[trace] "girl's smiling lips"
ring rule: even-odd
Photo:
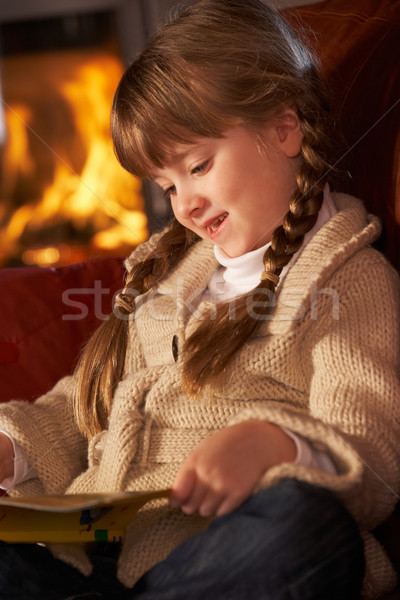
[[[224,211],[224,213],[215,218],[211,220],[210,220],[203,225],[208,231],[209,235],[213,238],[217,236],[220,232],[222,230],[222,226],[225,222],[227,217],[228,217],[228,213]]]

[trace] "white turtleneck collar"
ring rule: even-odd
[[[225,301],[246,293],[253,289],[258,285],[262,273],[264,269],[263,260],[263,256],[270,243],[262,247],[238,257],[231,258],[220,248],[215,245],[214,250],[215,256],[220,266],[214,273],[211,279],[202,299],[216,302]],[[302,246],[299,250],[292,258],[289,264],[282,269],[279,284],[281,284],[288,270],[294,263],[304,247],[321,227],[337,212],[336,208],[331,197],[328,184],[324,190],[324,199],[315,224],[311,230],[305,236]]]

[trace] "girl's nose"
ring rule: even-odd
[[[171,203],[175,214],[179,218],[184,219],[188,219],[195,216],[197,210],[202,208],[204,204],[204,197],[193,189],[182,189],[177,192],[175,198],[175,202]]]

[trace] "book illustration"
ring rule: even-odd
[[[7,497],[0,498],[0,539],[7,542],[38,543],[81,543],[93,541],[120,541],[124,538],[126,528],[132,520],[139,509],[151,500],[168,496],[170,491],[165,489],[148,492],[132,492],[109,494],[85,494],[29,496],[11,498]]]
[[[99,520],[103,516],[109,512],[112,508],[111,505],[110,507],[96,508],[90,509],[86,509],[81,512],[80,525],[87,525],[89,531],[92,525],[92,524]]]

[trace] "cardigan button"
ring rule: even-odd
[[[174,335],[172,341],[172,352],[175,363],[176,361],[177,363],[179,351],[178,350],[178,339],[177,335]]]

